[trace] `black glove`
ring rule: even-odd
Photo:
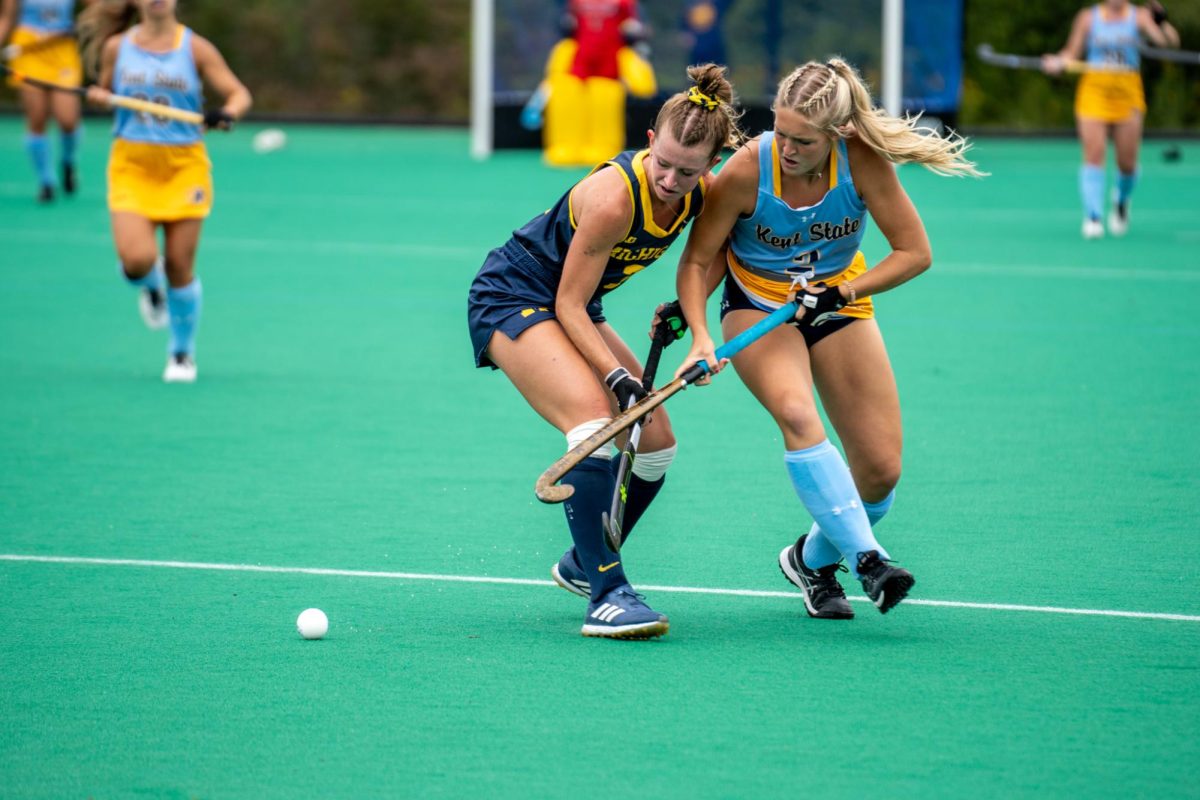
[[[229,130],[232,126],[234,120],[231,114],[220,108],[208,109],[204,114],[204,124],[205,128],[210,129]]]
[[[793,323],[798,327],[810,327],[819,322],[824,315],[839,311],[847,304],[838,289],[828,287],[823,283],[816,283],[815,286],[824,288],[824,292],[816,293],[811,292],[806,288],[802,289],[796,294],[796,299],[805,310],[803,319]]]
[[[1168,13],[1164,6],[1158,2],[1151,2],[1149,5],[1155,24],[1161,26],[1168,18]]]
[[[619,409],[625,410],[647,396],[647,392],[639,381],[632,376],[625,367],[618,367],[609,373],[605,378],[605,384],[617,399]]]
[[[688,327],[687,323],[678,300],[673,300],[662,307],[657,313],[660,321],[655,330],[655,335],[665,347],[682,338],[686,332]]]

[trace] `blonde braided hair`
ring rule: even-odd
[[[886,159],[894,163],[919,163],[939,175],[984,176],[965,156],[970,144],[958,134],[952,134],[946,138],[922,134],[916,129],[917,118],[898,118],[875,106],[865,83],[855,68],[836,56],[825,63],[809,62],[799,67],[781,81],[773,106],[775,110],[786,108],[804,116],[809,124],[831,138],[845,138],[856,136]]]

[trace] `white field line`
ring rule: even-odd
[[[204,247],[255,253],[290,252],[372,255],[431,258],[475,258],[481,260],[495,244],[472,246],[331,240],[300,237],[290,239],[228,237],[205,235]],[[1045,264],[1014,264],[937,261],[930,271],[930,275],[945,274],[957,277],[1035,277],[1109,281],[1134,280],[1154,282],[1200,282],[1200,270],[1172,270],[1134,265],[1126,267],[1081,267]],[[74,231],[0,228],[0,236],[6,240],[36,243],[111,246],[111,237],[106,233],[87,233]]]
[[[388,579],[551,587],[556,585],[551,581],[514,578],[378,571],[196,562],[0,554],[0,562],[22,562],[200,570]],[[1008,611],[1190,622],[1200,622],[1200,615],[1076,608],[918,599],[907,599],[904,604],[949,608],[958,608],[993,611]],[[800,594],[792,592],[671,586],[639,585],[639,589],[647,591],[800,600]],[[866,598],[855,597],[850,599],[867,602]]]
[[[440,257],[456,258],[477,257],[481,260],[493,245],[479,247],[409,244],[398,242],[366,242],[346,240],[325,240],[301,237],[289,239],[225,237],[205,235],[204,247],[249,252],[307,252],[368,254],[435,258]],[[10,242],[43,243],[49,244],[62,243],[111,247],[111,236],[105,233],[93,233],[66,231],[8,229],[0,228],[0,237]]]

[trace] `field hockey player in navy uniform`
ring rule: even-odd
[[[801,66],[781,82],[774,104],[775,127],[730,157],[708,199],[708,208],[692,231],[677,274],[680,301],[693,335],[693,348],[681,369],[700,359],[719,368],[704,314],[712,262],[728,243],[721,314],[723,335],[730,339],[794,297],[802,302],[797,325],[776,329],[732,360],[737,373],[781,428],[787,474],[815,524],[779,555],[785,577],[801,589],[810,616],[848,619],[854,615],[836,576],[843,559],[882,613],[904,598],[914,581],[909,572],[893,564],[871,529],[890,509],[902,462],[900,408],[895,382],[870,298],[910,280],[931,265],[931,248],[920,218],[897,178],[893,163],[916,162],[942,174],[979,174],[963,156],[964,141],[923,135],[912,124],[874,108],[867,88],[851,65],[837,59]],[[869,271],[859,247],[870,214],[893,249]],[[814,398],[814,385],[847,453],[850,468],[827,438]]]
[[[542,418],[566,435],[569,449],[605,425],[616,411],[644,396],[638,360],[605,319],[600,299],[658,259],[703,207],[708,173],[718,161],[720,150],[739,135],[731,108],[732,90],[722,67],[709,64],[687,70],[695,86],[670,98],[660,110],[646,150],[623,152],[597,167],[548,210],[515,232],[506,244],[490,253],[471,286],[468,305],[469,325],[477,366],[500,368]],[[602,513],[608,510],[614,489],[614,470],[606,449],[584,460],[561,480],[575,489],[564,508],[574,545],[553,568],[554,579],[566,589],[589,598],[582,634],[618,638],[647,638],[666,634],[669,620],[649,607],[630,585],[619,556],[608,547],[602,527]],[[644,429],[625,511],[624,528],[628,533],[657,493],[676,450],[668,416],[660,409]]]

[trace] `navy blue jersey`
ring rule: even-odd
[[[654,221],[650,187],[643,164],[649,150],[631,151],[621,153],[611,160],[597,166],[589,175],[606,168],[617,168],[625,180],[633,207],[631,226],[624,239],[613,248],[598,287],[589,302],[595,302],[662,256],[688,224],[702,209],[706,185],[703,179],[684,199],[681,211],[668,230],[661,229]],[[577,183],[550,209],[515,232],[511,238],[552,275],[556,284],[560,280],[567,253],[577,226],[570,201]],[[513,264],[514,268],[521,269],[521,264]]]

